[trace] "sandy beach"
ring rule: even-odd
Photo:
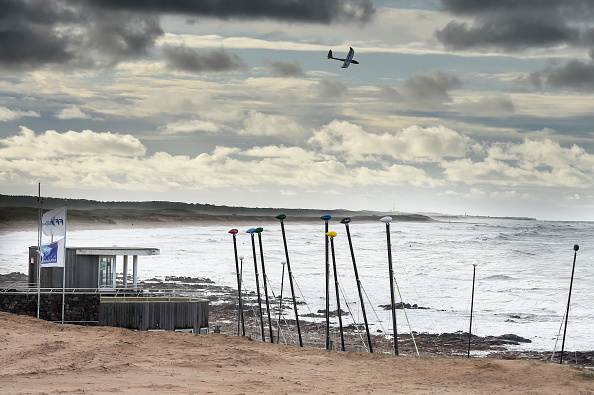
[[[5,394],[108,393],[297,393],[439,393],[476,394],[481,393],[594,394],[594,374],[574,367],[532,360],[501,360],[489,358],[453,358],[377,355],[303,348],[258,342],[235,336],[220,334],[197,335],[171,332],[136,332],[122,328],[90,327],[56,324],[29,317],[0,313],[0,386]]]

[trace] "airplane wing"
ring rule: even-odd
[[[347,68],[350,64],[351,63],[354,56],[354,51],[352,47],[350,47],[350,49],[346,58],[344,61],[343,65],[340,67],[344,68]]]

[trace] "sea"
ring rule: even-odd
[[[395,283],[395,301],[410,304],[411,308],[397,310],[397,333],[432,333],[469,332],[472,312],[472,334],[482,336],[517,335],[532,341],[510,348],[529,351],[559,351],[564,330],[566,334],[565,350],[594,351],[594,222],[554,222],[524,219],[504,219],[480,217],[453,217],[435,222],[351,222],[349,227],[355,260],[363,291],[365,308],[372,332],[392,333],[390,298],[388,235]],[[210,279],[217,285],[238,289],[232,229],[239,229],[235,237],[242,274],[244,294],[256,290],[252,237],[247,228],[263,226],[263,233],[253,237],[262,295],[263,291],[261,266],[264,261],[270,298],[280,295],[282,286],[283,298],[291,297],[282,234],[279,221],[264,224],[240,225],[231,223],[211,226],[139,227],[95,230],[68,229],[67,247],[90,246],[147,247],[160,249],[160,256],[139,256],[139,280],[162,279],[172,276]],[[288,218],[284,221],[286,242],[300,316],[315,315],[326,307],[326,222],[293,222]],[[329,248],[330,282],[330,311],[337,309],[332,253],[336,264],[342,309],[351,313],[343,318],[343,325],[364,323],[345,224],[332,217],[327,230],[337,232]],[[37,231],[1,231],[0,236],[0,274],[27,272],[28,247],[37,244]],[[286,318],[294,318],[289,298],[281,314]],[[569,301],[569,316],[564,320]]]

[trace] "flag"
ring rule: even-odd
[[[63,238],[57,242],[41,245],[41,267],[65,267],[65,238]]]
[[[46,212],[42,217],[42,230],[45,235],[51,235],[66,236],[66,206]]]

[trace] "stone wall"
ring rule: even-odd
[[[99,318],[100,295],[95,293],[66,293],[65,298],[64,321],[71,322],[86,322],[86,324],[97,325]],[[0,311],[22,315],[37,316],[37,293],[2,292],[0,295]],[[62,321],[62,293],[42,293],[40,300],[40,318],[49,321]]]

